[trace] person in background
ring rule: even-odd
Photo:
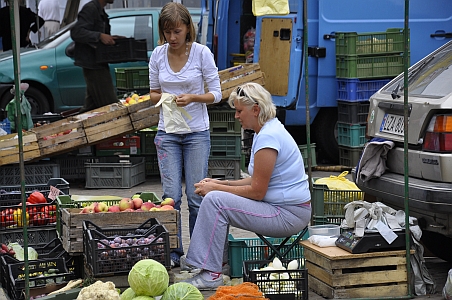
[[[30,32],[36,33],[38,29],[42,27],[44,23],[44,19],[38,16],[32,11],[30,9],[23,6],[19,6],[19,15],[20,31],[19,33],[20,47],[26,47],[30,45]],[[0,37],[2,37],[3,51],[12,50],[12,41],[10,21],[10,14],[9,1],[5,0],[6,6],[0,9]]]
[[[81,10],[78,14],[77,22],[71,30],[71,37],[75,43],[74,51],[73,52],[75,65],[82,67],[86,85],[86,93],[84,106],[80,109],[79,113],[89,111],[107,105],[118,102],[118,101],[108,63],[96,63],[95,47],[100,43],[107,45],[114,45],[117,37],[110,35],[110,27],[109,18],[104,8],[107,4],[115,2],[112,0],[92,0],[83,6]]]
[[[175,202],[175,208],[180,211],[182,194],[182,179],[184,175],[186,187],[185,191],[189,209],[189,231],[191,236],[196,221],[198,210],[202,200],[202,196],[194,193],[194,184],[207,176],[210,151],[210,135],[209,128],[210,124],[207,109],[208,104],[221,102],[221,89],[218,72],[213,56],[209,48],[195,42],[195,28],[189,12],[186,7],[179,3],[171,2],[163,6],[158,22],[159,38],[160,45],[154,49],[149,62],[150,95],[152,103],[158,103],[162,98],[162,94],[173,95],[177,107],[183,108],[192,118],[184,117],[189,128],[165,128],[165,108],[160,108],[160,119],[158,125],[158,131],[154,140],[156,146],[163,191],[163,198],[173,198]],[[180,257],[183,253],[181,227],[178,231],[180,247],[171,252],[172,266],[177,267],[180,263]],[[208,93],[204,89],[204,81],[207,85]]]
[[[41,29],[41,33],[40,40],[43,40],[52,35],[58,31],[60,27],[60,9],[58,0],[40,0],[38,6],[38,15],[45,20],[44,26]]]
[[[236,110],[235,116],[240,122],[243,129],[250,129],[255,132],[248,169],[250,177],[234,181],[206,178],[195,184],[195,193],[204,197],[198,216],[186,257],[186,263],[201,270],[197,275],[185,281],[202,290],[215,289],[223,284],[222,269],[228,258],[227,249],[229,225],[270,237],[287,237],[298,233],[308,225],[311,217],[310,193],[308,179],[305,173],[303,158],[295,141],[276,116],[276,108],[272,101],[271,94],[257,83],[247,83],[237,88],[229,97],[229,105]]]

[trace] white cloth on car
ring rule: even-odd
[[[374,138],[367,143],[364,148],[356,170],[356,183],[358,183],[359,178],[363,183],[373,178],[377,178],[381,176],[386,170],[386,164],[387,154],[394,146],[394,142],[387,140],[379,138]]]

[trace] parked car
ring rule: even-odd
[[[447,261],[452,261],[450,250],[452,246],[452,83],[452,42],[448,42],[408,69],[408,112],[409,128],[407,136],[408,146],[407,159],[408,163],[409,201],[409,215],[416,217],[423,232],[422,243],[435,255]],[[380,138],[392,141],[396,144],[388,153],[386,163],[388,169],[382,176],[365,182],[358,175],[357,182],[358,187],[367,193],[374,196],[380,201],[396,209],[404,209],[404,194],[405,188],[404,161],[404,77],[402,73],[372,96],[370,102],[367,133],[370,138]]]
[[[86,86],[81,68],[74,65],[73,60],[65,54],[65,49],[73,41],[70,37],[70,30],[75,23],[71,23],[63,28],[54,35],[38,44],[33,48],[20,48],[20,76],[22,82],[27,82],[30,86],[25,95],[31,104],[33,115],[39,115],[48,112],[53,112],[57,113],[81,107],[84,102],[85,90]],[[158,18],[161,8],[135,8],[131,9],[115,9],[107,10],[110,20],[112,34],[131,38],[147,40],[148,57],[157,45],[158,37]],[[14,73],[12,51],[0,52],[0,108],[5,108],[12,98],[10,90],[14,82]],[[131,62],[110,64],[111,73],[115,84],[115,68],[146,66],[148,61]],[[200,10],[191,10],[194,22],[199,22]]]

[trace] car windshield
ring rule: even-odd
[[[416,96],[440,98],[452,93],[452,86],[450,83],[450,78],[452,78],[452,43],[449,43],[449,45],[445,47],[419,64],[409,69],[408,86],[409,96]],[[404,79],[402,75],[400,78],[385,88],[386,92],[402,95],[404,90]]]
[[[41,42],[36,45],[37,48],[44,48],[42,49],[49,48],[53,48],[55,47],[62,42],[65,41],[70,33],[70,29],[75,25],[75,21],[65,26],[58,31],[53,35],[45,39]]]

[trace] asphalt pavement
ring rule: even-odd
[[[130,197],[137,192],[150,191],[154,192],[158,195],[162,195],[162,190],[159,176],[146,177],[146,182],[130,188],[114,189],[86,189],[83,181],[69,181],[70,185],[70,193],[73,195],[108,195],[124,197]],[[421,296],[415,296],[416,299],[444,299],[441,294],[447,278],[447,273],[452,267],[452,263],[447,262],[435,257],[425,257],[426,267],[429,272],[432,276],[436,284],[436,294]],[[183,203],[181,210],[182,225],[183,245],[186,251],[189,245],[188,222],[188,211],[185,194],[182,199]],[[236,228],[231,228],[230,233],[236,238],[257,238],[254,233]],[[327,177],[340,174],[340,172],[327,172],[313,171],[312,177]],[[313,300],[324,299],[323,297],[316,294],[311,290],[309,293],[309,299]],[[214,292],[203,292],[205,299],[214,294]],[[8,299],[0,289],[0,300],[4,300]],[[171,270],[175,274],[179,274],[179,267]],[[247,173],[242,173],[242,176],[247,176]],[[350,173],[347,178],[351,179]]]

